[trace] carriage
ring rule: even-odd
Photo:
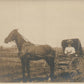
[[[75,70],[76,71],[80,70],[78,68],[78,67],[80,63],[80,58],[82,58],[83,54],[82,47],[79,39],[77,38],[75,39],[66,39],[62,41],[62,49],[63,53],[62,54],[57,56],[58,60],[57,65],[57,69],[61,70],[63,72],[67,72],[67,71],[71,72]],[[65,49],[68,45],[68,40],[71,40],[72,44],[71,42],[71,46],[75,48],[75,52],[76,51],[74,55],[69,56],[65,55],[64,50],[65,52]]]
[[[21,34],[16,30],[18,29],[13,30],[5,39],[4,42],[7,43],[13,41],[15,41],[16,44],[18,49],[18,55],[21,61],[22,66],[22,70],[23,82],[27,81],[25,79],[26,75],[25,74],[26,69],[27,71],[27,77],[29,81],[31,80],[30,71],[30,62],[31,60],[35,60],[44,59],[46,62],[50,67],[50,74],[49,76],[52,81],[55,77],[55,72],[54,74],[55,68],[55,62],[56,62],[57,66],[56,64],[56,71],[60,71],[58,70],[57,69],[59,69],[64,72],[69,71],[75,70],[78,71],[78,67],[76,66],[80,63],[80,59],[83,55],[83,53],[80,41],[78,40],[80,39],[67,39],[62,41],[62,45],[63,53],[62,55],[56,55],[57,52],[50,46],[48,45],[36,45],[32,43],[29,41],[27,43],[26,39],[25,41]],[[72,45],[70,46],[73,46],[75,48],[76,52],[74,56],[66,56],[64,53],[65,49],[68,45],[67,41],[70,40],[72,41]],[[53,61],[55,60],[55,57],[57,57],[56,59],[57,61]]]

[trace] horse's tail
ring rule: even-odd
[[[55,58],[56,54],[56,51],[53,49],[51,49],[51,53],[54,58]]]
[[[53,48],[53,56],[55,57],[56,56],[56,52]]]

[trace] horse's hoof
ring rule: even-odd
[[[23,82],[27,82],[27,79],[25,78],[23,78]]]
[[[32,80],[30,79],[27,81],[32,82]]]
[[[48,81],[54,81],[56,78],[56,76],[52,77],[50,77],[49,76]]]
[[[27,82],[27,80],[23,80],[23,82]]]
[[[52,81],[51,80],[50,76],[48,79],[48,82]]]
[[[32,80],[29,76],[27,79],[27,82],[32,82]]]

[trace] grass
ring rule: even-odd
[[[4,50],[0,50],[0,82],[22,82],[22,72],[20,59],[18,57],[18,53],[17,55],[16,51],[13,50],[13,51],[9,49],[4,49],[6,50],[2,49]],[[80,62],[78,66],[77,64],[77,69],[79,72],[76,71],[76,70],[72,70],[72,67],[71,70],[67,68],[65,67],[67,66],[62,65],[62,67],[64,67],[67,69],[62,70],[64,69],[57,69],[61,66],[60,65],[57,64],[61,61],[58,61],[62,59],[62,60],[64,59],[57,56],[64,54],[63,53],[61,48],[55,48],[56,52],[55,65],[55,69],[54,74],[55,72],[56,78],[52,81],[54,82],[84,82],[84,66],[83,68],[84,62],[83,63],[84,57],[80,58],[79,57]],[[50,71],[48,64],[47,63],[44,68],[44,64],[45,62],[44,60],[40,60],[38,61],[31,61],[30,64],[30,69],[31,73],[30,71],[31,77],[33,82],[52,82],[47,80],[49,79],[48,78]]]

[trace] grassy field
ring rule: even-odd
[[[16,51],[13,50],[13,51],[9,49],[3,49],[5,50],[0,50],[0,82],[22,82],[22,72],[20,59],[19,59],[17,54]],[[55,48],[56,52],[57,52],[56,55],[57,53],[55,60],[55,72],[54,72],[56,76],[56,78],[52,81],[54,82],[83,82],[84,80],[84,64],[83,60],[84,62],[84,57],[80,58],[79,58],[81,62],[82,63],[78,64],[78,68],[79,72],[78,72],[75,70],[70,70],[66,69],[66,70],[59,69],[60,65],[58,65],[59,60],[60,58],[60,60],[64,58],[62,58],[56,57],[59,56],[61,53],[62,55],[62,49],[60,48]],[[32,80],[32,82],[52,82],[50,81],[48,81],[49,71],[50,73],[49,68],[49,67],[47,63],[46,64],[44,68],[45,61],[43,60],[39,60],[37,61],[31,61],[30,64],[30,71],[32,72],[30,72]]]

